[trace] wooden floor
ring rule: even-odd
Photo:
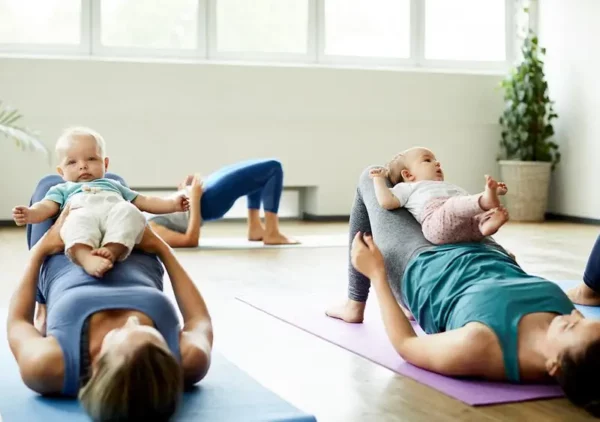
[[[304,411],[315,414],[321,422],[410,421],[582,421],[592,419],[563,399],[476,408],[464,404],[286,324],[233,300],[233,296],[248,293],[270,296],[293,295],[302,300],[308,293],[340,300],[345,299],[347,254],[346,248],[332,248],[229,251],[176,251],[206,297],[215,323],[215,346],[218,350],[264,385]],[[554,279],[580,279],[589,252],[600,231],[598,227],[560,223],[528,224],[510,223],[495,238],[515,254],[523,267],[529,272]],[[24,230],[13,228],[0,229],[0,263],[2,270],[0,285],[0,308],[6,306],[27,259]],[[347,232],[346,224],[286,223],[282,227],[291,235],[327,233],[336,234]],[[242,223],[216,223],[205,226],[204,236],[243,236],[245,231]]]

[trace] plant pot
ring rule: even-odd
[[[551,162],[521,161],[503,160],[499,162],[500,167],[501,181],[506,183],[508,190],[507,194],[501,199],[509,213],[511,221],[519,221],[538,222],[544,220],[548,202],[548,197],[551,174]]]

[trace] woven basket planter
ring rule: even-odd
[[[502,199],[509,213],[511,221],[537,222],[544,221],[548,203],[548,197],[551,174],[551,162],[516,161],[505,160],[499,161],[501,178],[500,180],[506,184],[508,188],[508,194]]]

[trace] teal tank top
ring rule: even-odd
[[[497,336],[502,349],[506,376],[511,382],[519,382],[520,376],[518,357],[518,325],[522,317],[530,313],[545,312],[561,314],[569,314],[575,307],[559,286],[545,279],[527,274],[506,254],[494,247],[480,243],[466,243],[439,246],[421,253],[408,264],[402,283],[402,299],[425,332],[429,334],[460,328],[470,322],[479,322],[491,328]]]

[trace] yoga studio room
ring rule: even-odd
[[[197,422],[419,422],[590,421],[600,417],[600,197],[597,192],[600,126],[594,113],[600,103],[600,60],[594,59],[599,0],[0,0],[0,349],[0,422]]]

